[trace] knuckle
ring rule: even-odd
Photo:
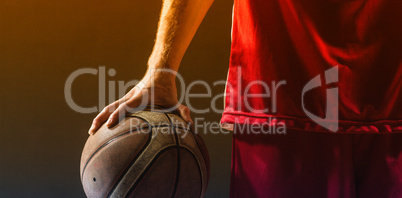
[[[104,113],[99,113],[94,119],[94,121],[98,121],[102,119],[104,117]]]
[[[122,110],[127,106],[127,102],[124,102],[120,104],[117,110],[117,111],[121,111]]]
[[[100,116],[108,112],[109,108],[108,106],[107,106],[103,108],[99,115]]]
[[[109,107],[109,105],[105,106],[102,110],[102,112],[105,112]]]
[[[183,110],[185,114],[189,114],[190,112],[190,110],[188,108],[184,108]]]
[[[95,118],[92,123],[92,125],[93,125],[97,126],[99,122],[99,119]]]
[[[110,115],[109,120],[115,120],[116,116],[116,113],[114,113]]]

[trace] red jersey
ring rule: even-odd
[[[369,131],[374,132],[402,132],[402,27],[402,1],[394,0],[235,0],[232,30],[232,41],[230,63],[226,89],[225,108],[221,123],[263,123],[269,121],[285,123],[286,127],[310,130],[327,131],[317,120],[340,123],[336,131],[347,132]]]

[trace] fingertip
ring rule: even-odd
[[[109,118],[106,122],[106,126],[109,128],[113,127],[115,125],[116,121],[116,119],[114,115],[110,116]]]
[[[88,132],[89,135],[93,135],[94,131],[96,127],[96,123],[94,121],[90,128]]]
[[[186,113],[187,114],[182,114],[183,119],[187,122],[193,123],[191,122],[193,122],[190,115]]]
[[[185,120],[188,124],[189,123],[193,124],[193,122],[191,118],[190,117],[186,117]]]
[[[112,118],[111,117],[107,120],[106,125],[109,129],[110,128],[112,123]]]
[[[192,119],[190,117],[190,122],[192,126],[194,123]]]
[[[88,131],[89,136],[90,135],[94,135],[97,129],[95,128],[91,129]]]

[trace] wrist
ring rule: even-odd
[[[176,73],[179,67],[180,63],[180,59],[176,58],[171,54],[166,52],[161,52],[161,50],[154,49],[154,50],[148,60],[148,69],[159,70],[167,70],[171,72],[169,73]]]
[[[170,86],[175,86],[176,71],[170,69],[164,68],[156,68],[148,67],[148,69],[143,79],[143,81],[148,82],[155,84],[161,85],[169,87]]]

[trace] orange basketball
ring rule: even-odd
[[[145,110],[127,116],[117,125],[110,129],[104,125],[93,135],[88,138],[82,154],[80,169],[81,179],[85,193],[89,198],[108,197],[143,197],[168,198],[175,197],[180,198],[187,197],[191,198],[202,197],[206,190],[209,176],[209,160],[207,150],[201,138],[192,132],[187,124],[177,114],[156,110]]]

